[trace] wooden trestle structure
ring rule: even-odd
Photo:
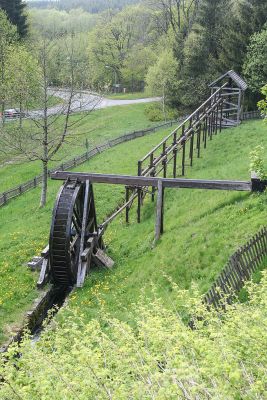
[[[265,189],[266,183],[254,178],[250,181],[234,181],[177,179],[178,175],[184,176],[186,167],[193,164],[194,156],[200,157],[202,148],[206,148],[208,141],[222,129],[225,116],[225,108],[229,110],[225,100],[229,82],[225,82],[221,87],[217,88],[207,100],[179,126],[138,162],[138,172],[137,176],[78,173],[59,171],[50,175],[52,179],[65,181],[59,193],[54,209],[51,228],[49,245],[42,254],[42,267],[38,286],[42,287],[47,281],[52,281],[54,285],[64,287],[73,286],[82,287],[86,276],[90,270],[92,263],[100,266],[111,267],[114,263],[104,252],[105,248],[103,238],[105,231],[111,222],[122,212],[126,210],[126,222],[129,222],[129,213],[134,201],[137,197],[137,222],[141,222],[141,207],[146,194],[150,192],[153,202],[157,191],[157,205],[155,229],[155,241],[159,240],[164,228],[164,189],[170,188],[247,191],[261,191]],[[105,221],[98,226],[94,199],[93,184],[101,184],[123,185],[126,189],[126,200],[123,206],[118,209]],[[187,158],[187,144],[189,144],[189,165]],[[171,164],[172,166],[170,174],[167,167]]]

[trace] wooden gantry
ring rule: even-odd
[[[243,114],[244,96],[248,86],[244,79],[238,75],[235,71],[231,70],[221,76],[209,85],[212,94],[218,90],[218,88],[224,85],[221,95],[224,97],[224,103],[222,117],[222,127],[233,127],[238,125],[242,122]]]

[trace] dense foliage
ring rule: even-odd
[[[266,399],[267,394],[266,373],[267,357],[266,353],[267,329],[267,274],[264,273],[261,284],[248,284],[247,289],[249,298],[247,303],[226,306],[226,312],[218,314],[214,311],[208,312],[201,303],[197,290],[192,298],[187,292],[178,290],[176,285],[172,284],[176,297],[177,312],[172,312],[167,309],[160,298],[154,298],[147,307],[141,300],[137,306],[133,326],[110,317],[104,311],[96,318],[85,324],[83,312],[70,313],[61,324],[54,322],[43,335],[41,341],[33,344],[30,337],[26,337],[20,349],[15,345],[8,353],[8,362],[4,359],[0,372],[4,379],[1,385],[2,398],[11,398],[15,395],[22,400],[53,399],[86,399],[90,398],[105,399],[182,399]],[[194,323],[195,329],[191,330],[185,322],[185,316],[190,314],[196,317]],[[21,355],[19,359],[15,357],[18,351]]]
[[[78,39],[82,33],[89,32],[86,40],[81,39],[82,45],[78,48],[84,65],[84,82],[95,90],[132,91],[143,91],[146,84],[152,94],[163,93],[156,85],[150,85],[155,78],[155,69],[158,76],[164,77],[163,81],[170,80],[170,75],[161,60],[175,59],[175,70],[172,74],[172,82],[165,91],[166,105],[186,111],[198,105],[208,94],[207,85],[216,77],[228,70],[233,69],[240,74],[244,73],[254,93],[250,92],[248,104],[254,109],[259,89],[266,82],[264,62],[266,36],[264,28],[267,17],[267,5],[265,1],[245,0],[203,0],[183,1],[167,0],[123,1],[106,1],[62,0],[58,2],[50,2],[50,9],[30,9],[30,17],[32,34],[46,35],[54,41],[57,54],[62,51],[62,37],[67,44],[74,32]],[[57,68],[51,82],[58,85],[66,85],[66,75]]]
[[[22,0],[0,0],[0,8],[4,10],[6,12],[11,23],[17,26],[18,32],[20,36],[21,37],[25,37],[27,33],[28,27],[27,22],[27,18],[25,12],[26,3]]]
[[[34,0],[29,2],[29,5],[35,7],[40,8],[51,7],[55,6],[61,10],[69,10],[77,8],[82,8],[82,9],[91,13],[99,13],[107,9],[121,9],[127,5],[137,3],[140,1],[138,0],[58,0],[56,3],[51,0]]]

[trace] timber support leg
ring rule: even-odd
[[[155,242],[157,242],[160,238],[161,234],[163,234],[164,228],[164,221],[163,223],[164,215],[164,211],[163,213],[164,205],[164,191],[163,184],[161,179],[159,179],[158,184],[158,192],[157,203],[156,216],[155,235]]]

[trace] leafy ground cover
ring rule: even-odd
[[[149,127],[153,125],[148,119],[144,112],[145,108],[145,104],[138,104],[121,107],[112,107],[105,109],[96,111],[87,116],[80,122],[81,115],[77,114],[71,116],[71,124],[80,121],[69,130],[69,138],[67,142],[56,156],[55,162],[51,162],[50,167],[55,166],[61,163],[85,152],[86,150],[86,138],[88,141],[89,148],[125,133]],[[37,162],[30,162],[19,163],[12,159],[8,158],[0,153],[0,192],[5,191],[19,184],[32,178],[40,173],[41,169],[41,163]],[[29,129],[33,129],[31,125],[28,121]],[[58,124],[62,123],[62,120],[58,119]]]
[[[116,267],[112,272],[94,270],[87,280],[84,288],[74,292],[70,299],[71,309],[84,313],[87,320],[99,315],[103,306],[107,312],[125,321],[131,320],[131,312],[141,292],[149,299],[153,286],[166,305],[171,307],[175,297],[168,279],[169,276],[183,289],[190,288],[193,280],[197,283],[201,292],[205,292],[223,267],[230,255],[265,223],[267,195],[251,195],[247,193],[195,191],[189,190],[167,190],[166,194],[165,215],[165,233],[158,245],[153,249],[154,227],[154,206],[147,197],[142,213],[142,223],[138,226],[134,207],[131,213],[131,222],[129,226],[124,225],[124,215],[111,225],[105,237],[109,253],[116,262]],[[35,287],[36,277],[23,265],[47,243],[52,209],[59,183],[50,181],[48,207],[40,211],[38,207],[39,188],[15,200],[0,210],[1,218],[0,236],[1,240],[0,257],[2,278],[0,286],[2,340],[8,332],[4,326],[18,321],[22,310],[26,308],[36,294]],[[266,126],[262,121],[251,121],[237,128],[225,131],[208,144],[208,148],[187,172],[188,177],[215,179],[249,179],[249,151],[258,144],[267,145]],[[166,134],[166,130],[135,141],[123,144],[100,155],[77,169],[81,171],[134,174],[138,158],[145,153]],[[95,187],[97,210],[100,222],[113,210],[123,196],[123,187],[99,185]]]
[[[265,400],[267,395],[266,370],[267,286],[267,274],[265,273],[260,285],[248,285],[249,299],[245,304],[236,303],[233,307],[226,305],[227,312],[220,319],[216,312],[208,312],[204,309],[197,292],[189,296],[188,292],[179,290],[173,282],[177,311],[171,310],[164,304],[164,299],[154,297],[148,305],[143,299],[136,302],[134,314],[134,327],[108,315],[103,307],[97,319],[86,322],[82,312],[72,311],[60,325],[56,320],[49,326],[39,342],[33,344],[30,337],[26,337],[20,348],[16,346],[9,350],[7,363],[6,355],[0,366],[0,374],[5,378],[1,383],[2,398],[9,399],[18,398],[22,400],[75,399],[123,400],[127,399],[150,400],[216,399],[221,400],[253,399]],[[192,330],[185,324],[181,309],[192,315],[197,315],[202,318],[194,321],[196,329]],[[18,360],[17,353],[22,355]]]

